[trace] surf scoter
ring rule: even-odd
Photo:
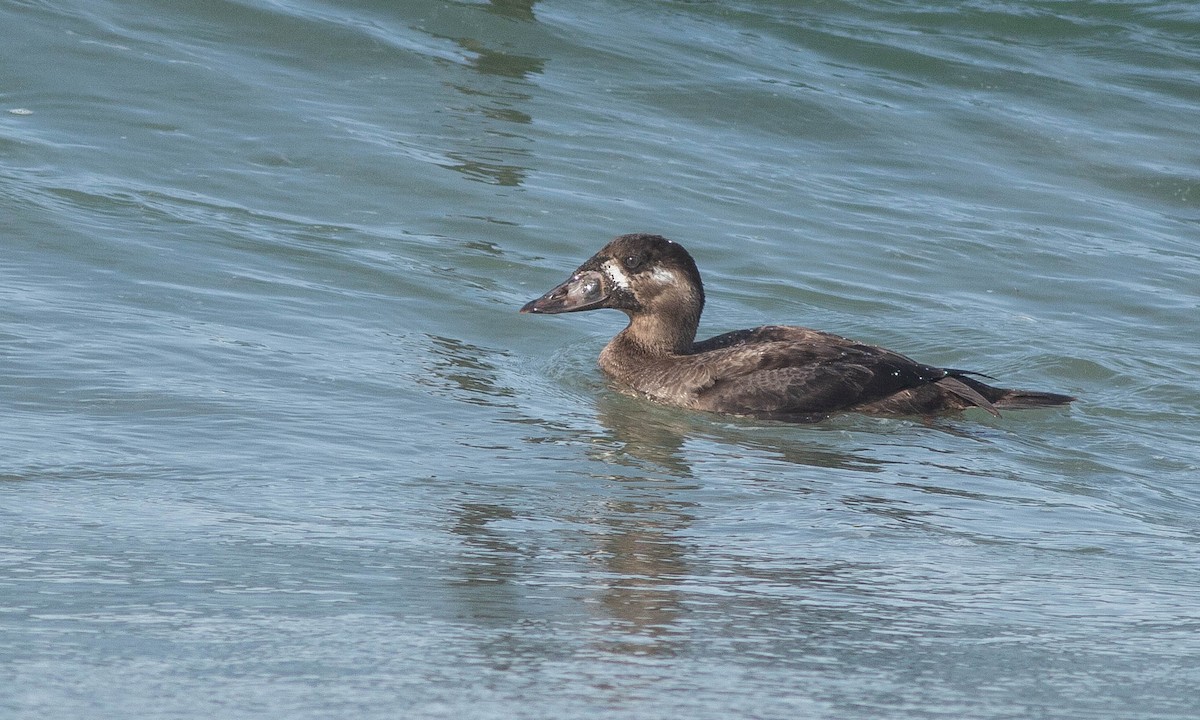
[[[613,338],[599,355],[599,366],[620,388],[667,404],[713,412],[799,422],[813,422],[840,411],[886,414],[929,415],[979,407],[998,417],[998,408],[1029,408],[1067,404],[1075,398],[1063,394],[995,388],[973,378],[985,375],[923,364],[895,352],[825,332],[794,326],[768,326],[730,332],[696,343],[695,337],[704,302],[702,281],[694,260],[681,245],[655,234],[630,234],[617,237],[581,266],[566,281],[521,308],[521,313],[552,314],[608,308],[624,311],[630,324]]]

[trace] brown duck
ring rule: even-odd
[[[697,343],[694,339],[705,300],[701,278],[693,259],[682,246],[655,234],[628,234],[616,238],[578,268],[566,281],[521,308],[522,313],[551,314],[608,308],[624,311],[630,322],[600,353],[599,366],[621,389],[667,404],[705,411],[797,422],[813,422],[842,411],[896,415],[931,415],[978,407],[998,417],[1000,409],[1032,408],[1067,404],[1075,398],[1063,394],[996,388],[977,380],[982,374],[922,364],[896,352],[820,331],[795,326],[767,326],[730,332]]]

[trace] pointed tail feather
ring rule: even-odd
[[[1077,398],[1063,394],[1036,391],[1014,390],[1005,390],[1003,395],[993,401],[996,406],[1005,408],[1024,409],[1062,405],[1068,404]]]
[[[950,371],[956,374],[942,380],[954,379],[986,398],[994,407],[1010,409],[1025,409],[1064,405],[1076,400],[1071,396],[1057,393],[998,388],[958,373],[962,371]]]

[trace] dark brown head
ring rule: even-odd
[[[521,308],[521,313],[552,314],[607,308],[621,310],[631,318],[631,329],[649,342],[666,341],[674,348],[680,345],[682,337],[686,336],[686,344],[690,348],[704,303],[703,285],[695,262],[681,245],[657,235],[629,234],[617,237],[584,263],[564,282]]]

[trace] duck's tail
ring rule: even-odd
[[[1064,405],[1074,401],[1075,397],[1058,393],[1000,388],[988,385],[968,375],[986,376],[968,371],[948,370],[949,376],[939,382],[956,395],[998,416],[997,408],[1010,409],[1026,409]]]
[[[1014,390],[1002,390],[1002,395],[996,400],[992,401],[995,406],[1004,408],[1025,409],[1068,404],[1077,399],[1075,397],[1057,393],[1036,391]]]

